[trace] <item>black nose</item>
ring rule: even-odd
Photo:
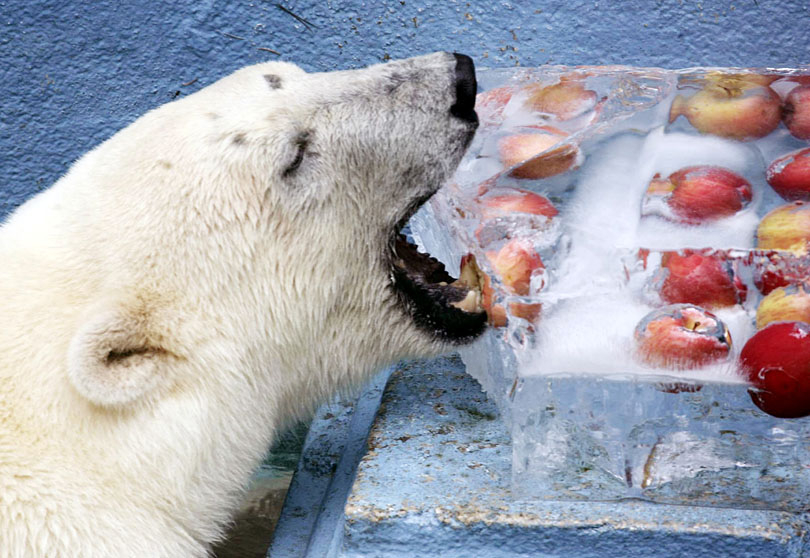
[[[450,110],[452,115],[463,120],[478,123],[478,118],[474,110],[475,100],[477,89],[474,64],[470,57],[459,53],[453,53],[456,60],[455,76],[456,86],[456,102],[452,106]]]

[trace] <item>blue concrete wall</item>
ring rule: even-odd
[[[562,0],[520,1],[408,0],[365,1],[308,0],[217,2],[209,0],[143,1],[40,1],[0,0],[0,217],[61,176],[76,158],[147,110],[198,89],[242,65],[277,58],[293,61],[312,71],[358,67],[383,60],[437,50],[458,50],[472,55],[480,66],[619,63],[673,67],[700,65],[793,65],[810,63],[810,2],[767,0],[702,1],[682,0]]]

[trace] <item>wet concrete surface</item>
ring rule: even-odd
[[[284,434],[269,452],[267,457],[253,476],[243,501],[225,540],[213,548],[213,558],[264,558],[271,543],[293,475],[297,465],[308,429],[308,424],[304,423],[294,427]]]
[[[213,550],[215,558],[264,558],[270,545],[292,477],[291,473],[275,478],[255,479],[250,488],[229,532],[227,539]]]

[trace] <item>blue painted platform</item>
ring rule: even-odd
[[[354,419],[354,426],[370,432],[367,441],[357,446],[358,435],[341,446],[348,457],[321,456],[343,465],[360,460],[351,484],[344,469],[335,476],[328,467],[320,477],[329,477],[330,494],[313,496],[311,467],[321,451],[330,451],[329,439],[348,439],[345,426],[351,422],[327,410],[314,424],[270,552],[271,557],[392,558],[422,556],[449,558],[484,556],[495,558],[532,557],[552,558],[671,557],[692,556],[774,558],[804,556],[809,515],[782,512],[658,505],[638,501],[616,502],[526,502],[510,490],[511,447],[508,432],[477,382],[465,373],[463,363],[454,356],[400,365],[393,370],[374,421],[369,424],[368,407],[379,395],[380,384],[386,373],[360,398],[366,407]],[[289,528],[294,515],[299,522],[297,530]],[[321,528],[306,531],[306,521]],[[337,417],[330,422],[322,419],[328,414]]]

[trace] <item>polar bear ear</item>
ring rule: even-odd
[[[143,314],[136,314],[118,310],[103,312],[93,316],[82,326],[72,339],[68,353],[68,380],[81,395],[96,405],[107,407],[120,407],[136,401],[159,386],[161,382],[166,380],[166,372],[169,367],[165,365],[172,355],[153,341]]]

